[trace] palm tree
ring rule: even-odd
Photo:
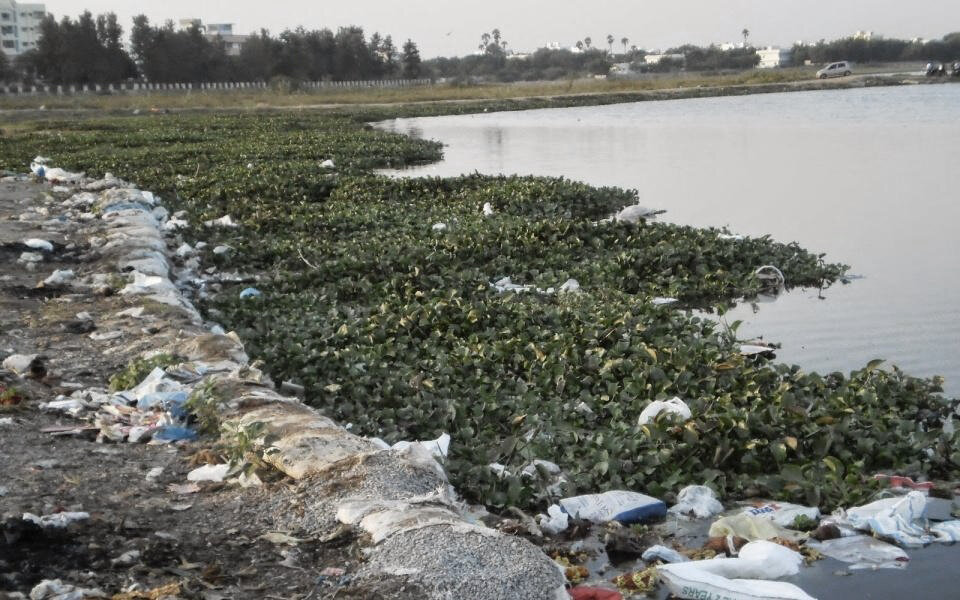
[[[589,49],[591,45],[592,41],[593,40],[589,37],[585,37],[583,41],[583,42],[587,49]]]
[[[479,49],[485,52],[490,43],[491,38],[489,33],[483,33],[481,37],[481,44],[479,45]]]
[[[608,34],[607,37],[607,41],[609,49],[609,54],[613,55],[612,47],[615,40],[614,36],[612,34]]]
[[[494,43],[499,46],[500,44],[501,38],[501,34],[500,29],[496,28],[491,31],[493,37]]]
[[[578,40],[575,45],[578,50],[582,51],[584,48],[584,42]]]
[[[620,41],[623,46],[624,52],[625,55],[627,52],[627,47],[629,42],[629,38],[627,37],[623,37]]]
[[[744,39],[744,48],[746,48],[748,44],[748,38],[750,34],[750,33],[749,29],[745,28],[744,28],[741,33]]]

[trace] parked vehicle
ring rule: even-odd
[[[832,63],[821,69],[816,72],[816,76],[820,79],[825,79],[835,77],[840,77],[852,75],[852,69],[850,63],[847,61],[841,61]]]
[[[951,76],[956,77],[960,77],[960,60],[953,62],[951,73]]]
[[[943,63],[937,62],[931,62],[926,65],[925,74],[928,77],[940,77],[946,75],[946,69]]]

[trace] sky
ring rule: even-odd
[[[613,34],[618,49],[623,36],[644,49],[661,49],[686,43],[705,44],[741,41],[741,30],[749,28],[751,44],[788,46],[799,40],[812,41],[845,37],[859,30],[870,30],[888,37],[935,39],[960,28],[960,1],[956,0],[738,0],[486,0],[477,3],[449,0],[304,0],[166,0],[157,3],[140,0],[48,0],[46,9],[57,17],[77,15],[86,9],[94,13],[115,12],[128,32],[133,15],[144,13],[155,23],[189,17],[213,23],[233,22],[235,33],[248,33],[265,28],[274,33],[301,25],[309,29],[361,25],[368,35],[375,31],[393,35],[395,41],[414,39],[424,57],[462,55],[475,51],[482,33],[499,27],[510,48],[526,52],[554,41],[568,47],[589,36],[595,46],[605,47],[607,34]]]

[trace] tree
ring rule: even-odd
[[[750,33],[749,29],[745,28],[744,28],[741,33],[743,37],[744,41],[744,48],[748,47],[748,38],[750,34]]]
[[[0,81],[5,81],[12,78],[12,69],[9,61],[4,51],[0,50]]]
[[[403,64],[403,75],[405,78],[416,79],[421,75],[421,59],[417,45],[409,38],[405,43],[403,47],[402,66]]]
[[[584,42],[578,40],[575,45],[576,46],[578,50],[583,51],[584,47]]]
[[[612,56],[613,53],[612,48],[615,40],[614,36],[612,34],[608,34],[607,36],[607,40],[609,51],[609,52]]]
[[[590,49],[592,43],[592,39],[589,37],[585,37],[583,41],[584,44],[587,49]]]
[[[628,37],[624,37],[620,40],[624,50],[624,53],[626,56],[627,52],[627,47],[629,43],[629,39]]]

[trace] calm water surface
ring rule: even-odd
[[[744,321],[739,335],[783,343],[779,359],[823,372],[859,368],[872,359],[881,357],[915,375],[943,375],[950,395],[960,395],[960,204],[960,84],[713,98],[388,121],[384,128],[442,141],[446,158],[437,164],[404,171],[403,175],[457,175],[471,172],[562,176],[595,184],[638,189],[642,205],[668,211],[661,219],[694,226],[727,226],[732,232],[754,236],[768,234],[782,242],[797,241],[810,251],[825,252],[828,260],[846,263],[860,279],[823,291],[795,290],[757,308],[742,304],[724,318]]]

